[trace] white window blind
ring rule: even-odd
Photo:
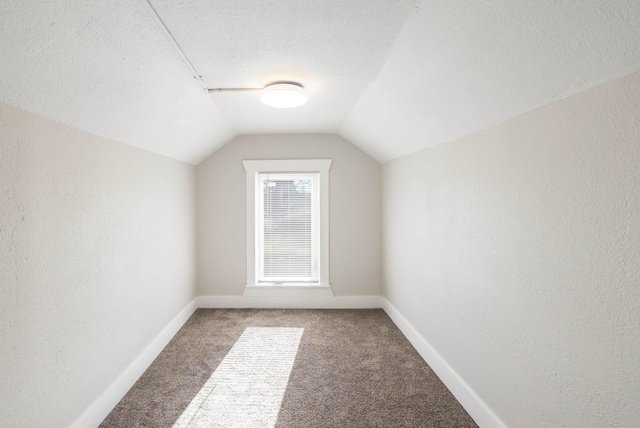
[[[320,173],[258,173],[256,183],[256,230],[256,278],[258,282],[320,282]]]

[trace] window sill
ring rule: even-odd
[[[261,297],[335,297],[329,285],[320,285],[298,284],[288,283],[290,284],[271,284],[247,285],[243,294],[243,296]]]

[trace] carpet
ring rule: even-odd
[[[200,427],[351,427],[473,427],[477,426],[389,318],[382,310],[275,310],[253,309],[198,309],[99,427]]]

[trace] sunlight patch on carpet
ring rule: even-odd
[[[304,328],[287,328],[247,327],[241,336],[205,384],[173,426],[175,428],[214,427],[249,427],[253,428],[274,427],[303,332]]]

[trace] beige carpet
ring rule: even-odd
[[[196,312],[127,394],[102,423],[100,427],[171,427],[180,420],[179,426],[233,427],[238,426],[271,426],[292,428],[313,427],[473,427],[477,426],[382,310],[223,310],[201,309]],[[229,365],[225,359],[245,330],[257,327],[272,327],[302,329],[302,334],[294,354],[292,367],[281,367],[277,373],[290,374],[288,383],[279,383],[285,390],[255,385],[254,391],[263,388],[266,404],[255,403],[255,398],[239,400],[221,392],[216,379],[225,378],[223,385],[233,384],[224,368]],[[268,357],[278,352],[249,348],[240,351],[235,347],[231,365],[233,373],[243,373],[243,384],[252,383],[248,368],[257,357],[262,371],[269,366]],[[256,413],[256,405],[277,407],[279,402],[279,411],[264,411],[275,416],[232,422],[229,415],[247,416]],[[198,415],[185,421],[185,410]],[[237,357],[238,352],[246,354],[246,365]],[[261,382],[273,376],[263,373]],[[245,406],[246,413],[236,406]]]

